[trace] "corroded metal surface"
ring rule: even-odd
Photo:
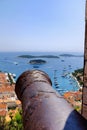
[[[25,88],[26,90],[27,85],[29,87],[32,83],[37,82],[45,82],[51,85],[52,85],[52,83],[49,77],[45,72],[37,70],[36,70],[29,71],[31,70],[24,72],[18,79],[16,83],[18,87],[15,87],[15,90],[19,99],[22,100],[20,99],[22,94],[24,90]]]
[[[52,88],[50,79],[47,74],[41,71],[35,70],[31,71],[28,71],[22,74],[17,81],[15,88],[16,93],[21,101],[22,103],[23,112],[23,116],[24,130],[74,130],[87,130],[87,121],[79,114],[64,100],[62,96],[61,96]]]

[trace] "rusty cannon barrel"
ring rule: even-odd
[[[72,108],[70,104],[66,103],[68,102],[64,100],[62,96],[61,96],[52,88],[52,84],[50,79],[48,75],[42,71],[38,70],[31,70],[24,72],[18,79],[16,83],[15,90],[18,97],[18,99],[20,99],[22,103],[23,114],[23,118],[24,130],[87,130],[87,121],[77,112]]]

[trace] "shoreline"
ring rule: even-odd
[[[74,74],[70,73],[71,78],[73,78],[76,82],[78,86],[78,88],[82,90],[82,87],[76,77],[72,75]]]

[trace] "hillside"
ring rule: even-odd
[[[76,79],[80,85],[80,89],[78,91],[74,92],[67,92],[64,94],[64,98],[74,107],[77,111],[81,113],[82,97],[82,92],[83,78],[83,69],[82,68],[80,69],[75,70],[72,74]]]
[[[83,68],[75,70],[72,74],[75,78],[76,76],[77,81],[79,82],[82,87],[83,83]]]

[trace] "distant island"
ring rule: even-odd
[[[83,57],[83,55],[79,55],[67,54],[60,54],[59,56],[51,55],[42,55],[38,56],[32,55],[21,55],[17,57],[21,58],[54,58],[67,57]]]
[[[39,56],[27,55],[21,55],[17,57],[24,58],[60,58],[58,56],[50,55],[43,55]]]
[[[30,60],[30,62],[29,63],[33,65],[39,65],[37,64],[41,65],[39,64],[45,64],[47,62],[44,60],[40,59],[36,59],[34,60]]]
[[[83,55],[79,55],[67,54],[62,54],[58,56],[67,57],[83,57]]]

